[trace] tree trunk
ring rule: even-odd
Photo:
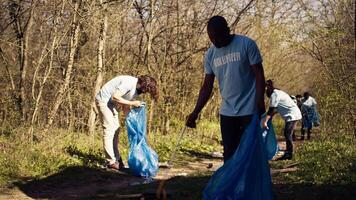
[[[102,7],[101,9],[103,17],[103,18],[100,23],[100,32],[98,42],[97,63],[97,73],[94,87],[92,95],[91,106],[88,122],[88,130],[90,134],[93,134],[95,128],[96,110],[96,106],[95,97],[96,95],[99,91],[103,81],[103,71],[105,59],[105,45],[106,35],[108,23],[108,19],[106,5],[105,3],[104,5],[102,0],[100,2],[100,3]]]
[[[22,121],[25,121],[27,117],[26,114],[26,107],[25,103],[26,99],[25,88],[26,75],[28,66],[28,46],[29,40],[30,30],[32,26],[34,10],[34,1],[32,1],[28,20],[23,33],[24,36],[21,48],[21,53],[23,56],[21,62],[21,69],[20,67],[21,75],[19,88],[20,90],[21,113],[21,117]]]
[[[18,48],[18,56],[20,71],[20,78],[18,90],[17,104],[21,117],[21,121],[26,121],[25,100],[26,97],[25,92],[25,83],[28,64],[28,53],[27,49],[29,37],[29,32],[31,28],[34,11],[34,7],[35,1],[31,1],[31,5],[28,18],[26,23],[25,23],[24,27],[21,27],[21,19],[22,5],[16,2],[12,2],[9,7],[9,13],[13,21],[14,29],[16,35]]]
[[[50,54],[49,63],[45,69],[45,70],[42,81],[40,83],[37,96],[35,102],[34,110],[32,114],[30,127],[28,131],[29,136],[30,135],[32,141],[33,137],[33,133],[34,125],[37,114],[38,111],[40,107],[40,103],[42,96],[43,90],[49,76],[53,67],[54,52],[57,48],[59,42],[57,41],[58,35],[58,30],[57,25],[59,20],[63,13],[64,9],[65,0],[62,0],[62,5],[60,13],[56,15],[56,19],[54,20],[55,24],[54,23],[53,37],[50,49]]]
[[[82,0],[76,0],[74,6],[73,16],[72,27],[72,31],[70,39],[70,50],[69,54],[67,67],[63,83],[58,90],[54,99],[54,103],[49,112],[49,115],[47,123],[45,129],[48,129],[52,124],[58,110],[58,109],[62,102],[64,95],[64,94],[67,90],[69,86],[72,73],[73,69],[74,61],[75,54],[77,50],[80,31],[80,29],[78,21],[78,11],[81,1]]]

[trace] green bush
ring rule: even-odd
[[[315,141],[317,140],[306,143],[299,148],[296,154],[296,160],[300,162],[298,166],[298,172],[289,174],[286,176],[294,181],[310,183],[317,184],[330,184],[334,183],[343,184],[353,183],[356,182],[356,151],[354,145],[350,142],[328,141]],[[347,141],[346,139],[343,141]]]

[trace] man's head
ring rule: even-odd
[[[138,94],[145,93],[149,93],[154,100],[157,101],[159,96],[158,94],[157,83],[155,79],[147,75],[143,75],[138,77],[137,92]]]
[[[207,25],[207,30],[210,41],[216,46],[214,47],[220,48],[228,45],[231,41],[230,29],[228,26],[227,22],[224,17],[220,16],[214,16],[210,18]]]
[[[272,95],[274,88],[275,90],[273,83],[274,82],[270,79],[268,80],[267,80],[265,84],[266,88],[266,93],[267,97],[271,97],[271,93]]]
[[[303,97],[299,94],[297,95],[296,96],[297,101],[300,101],[302,98]]]
[[[307,100],[308,99],[310,95],[309,92],[305,92],[304,95],[303,95],[305,100]]]

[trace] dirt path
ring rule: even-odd
[[[38,181],[35,180],[12,188],[2,189],[0,192],[0,200],[20,200],[43,199],[81,199],[95,195],[105,194],[111,191],[119,191],[135,185],[143,184],[146,180],[138,177],[135,177],[125,173],[120,173],[103,170],[83,169],[74,169],[65,171],[60,173],[43,179]],[[222,159],[211,159],[199,158],[194,161],[186,162],[182,167],[174,167],[170,169],[166,168],[161,168],[154,180],[158,181],[164,179],[169,179],[178,176],[182,177],[187,176],[193,173],[204,171],[214,171],[222,165]],[[68,176],[73,176],[72,178],[68,178]],[[78,178],[73,178],[74,176],[78,176]],[[81,173],[81,177],[77,175]]]
[[[18,185],[14,187],[0,190],[0,200],[20,200],[43,199],[67,199],[71,200],[78,199],[86,199],[86,197],[97,196],[105,199],[105,194],[115,191],[122,191],[136,185],[141,185],[147,180],[132,176],[126,173],[120,173],[108,171],[101,169],[97,169],[74,167],[66,169],[59,173],[40,180],[35,180]],[[197,157],[190,161],[170,169],[166,168],[161,168],[154,180],[158,182],[159,180],[177,177],[188,177],[192,174],[217,170],[223,163],[222,159],[202,158]],[[285,144],[283,140],[279,141],[280,149],[285,149]],[[300,145],[300,141],[296,141],[296,146]]]

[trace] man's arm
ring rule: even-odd
[[[114,101],[116,103],[129,106],[139,107],[141,106],[141,102],[139,101],[134,100],[134,101],[127,100],[123,98],[122,99],[123,93],[119,91],[116,91],[112,96],[112,101]]]
[[[263,127],[266,129],[268,129],[268,127],[267,123],[277,112],[277,108],[273,107],[270,107],[268,111],[265,119],[263,123]]]
[[[264,95],[265,91],[265,80],[264,71],[262,63],[258,63],[251,66],[255,76],[256,80],[256,101],[258,112],[261,115],[266,112],[265,111]]]
[[[215,76],[214,74],[206,74],[204,80],[204,82],[200,90],[198,99],[195,107],[193,111],[188,117],[186,122],[186,126],[193,128],[197,127],[196,126],[196,120],[199,114],[203,108],[205,106],[211,95],[213,88]]]

